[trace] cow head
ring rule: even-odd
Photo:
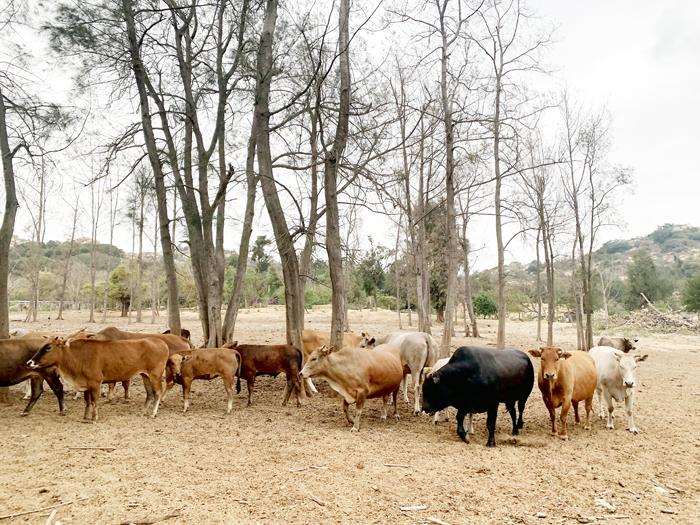
[[[616,350],[613,354],[618,363],[619,371],[624,387],[629,389],[635,387],[636,379],[636,373],[637,363],[645,361],[648,357],[648,354],[643,355],[637,354],[626,354],[620,351]]]
[[[31,369],[45,368],[55,366],[61,359],[63,354],[63,350],[69,346],[72,339],[64,339],[56,336],[52,338],[47,338],[47,341],[26,364]]]
[[[323,345],[322,347],[313,352],[300,372],[300,374],[304,379],[314,377],[322,373],[325,367],[326,358],[334,351],[334,347],[328,347],[327,345]]]
[[[172,354],[168,359],[167,363],[167,367],[170,373],[174,379],[176,383],[181,383],[182,364],[189,359],[189,356],[183,356],[179,354]]]
[[[364,333],[364,332],[360,335],[362,335],[362,341],[357,345],[361,348],[373,348],[376,344],[376,338],[372,337],[369,333]]]
[[[623,346],[623,350],[625,353],[629,353],[631,351],[636,350],[636,346],[635,345],[638,341],[638,339],[631,340],[627,338],[622,338]]]
[[[565,352],[562,348],[554,347],[541,347],[538,349],[529,350],[530,355],[541,358],[541,371],[542,377],[546,380],[550,380],[555,381],[557,378],[557,360],[570,358],[572,354],[569,352]]]
[[[436,371],[427,373],[422,388],[422,409],[423,413],[430,415],[442,410],[448,406],[445,385],[441,381],[440,369]]]

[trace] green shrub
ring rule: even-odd
[[[378,297],[378,306],[383,309],[395,311],[397,303],[396,301],[396,297],[384,295]]]
[[[494,299],[490,296],[485,293],[480,293],[473,298],[473,303],[475,315],[485,317],[490,315],[494,315],[498,312],[498,308],[496,303]]]

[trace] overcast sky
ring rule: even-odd
[[[556,44],[550,48],[552,62],[560,70],[556,73],[583,96],[607,103],[614,117],[612,163],[632,167],[634,171],[634,193],[623,200],[621,214],[626,224],[623,230],[612,228],[603,233],[604,240],[643,236],[665,223],[700,225],[700,172],[698,157],[700,143],[700,0],[671,0],[663,2],[644,0],[589,0],[582,2],[555,0],[537,0],[530,5],[540,7],[540,17],[557,25]],[[489,247],[478,255],[477,269],[490,268],[496,265],[495,242],[490,241],[492,224],[484,225],[474,236],[484,238]],[[534,253],[516,241],[511,246],[510,260],[531,261]]]
[[[611,229],[603,233],[604,240],[646,235],[663,223],[700,225],[700,176],[696,152],[700,150],[700,131],[697,123],[700,112],[700,0],[668,0],[664,2],[645,0],[588,0],[584,2],[557,0],[531,0],[531,6],[538,8],[543,20],[557,25],[556,44],[550,48],[550,60],[558,69],[556,77],[564,80],[583,97],[607,104],[614,117],[612,163],[632,167],[634,171],[634,194],[627,196],[621,204],[621,215],[626,224],[623,230]],[[477,255],[476,269],[490,268],[496,265],[494,228],[492,222],[483,221],[474,225],[473,242],[486,247]],[[532,249],[515,240],[510,247],[509,260],[529,261],[535,258]],[[129,252],[131,248],[130,231],[117,232],[116,244]],[[49,227],[49,237],[64,239],[66,226],[59,221]],[[393,245],[395,232],[388,232],[384,239],[375,230],[372,235],[385,245]],[[238,226],[230,231],[235,241],[227,243],[227,249],[238,249]],[[266,217],[258,217],[257,224],[262,230],[268,230]],[[377,221],[365,214],[365,228]],[[259,231],[255,234],[266,234],[271,238],[271,231]],[[26,237],[20,226],[16,234]],[[557,80],[552,79],[552,90]]]

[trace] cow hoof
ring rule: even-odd
[[[353,432],[359,432],[359,429],[358,429],[354,427],[352,427],[350,431]]]
[[[614,426],[610,424],[606,425],[606,428],[610,430],[613,430],[614,428]]]
[[[638,434],[638,432],[636,428],[634,429],[629,429],[629,431],[636,435]]]
[[[89,424],[95,424],[96,422],[92,420],[88,419],[84,419],[83,418],[82,423]]]
[[[591,426],[589,425],[585,425],[584,428],[586,430],[591,430]]]
[[[419,416],[421,415],[421,411],[419,410],[414,410],[414,416]]]
[[[24,410],[21,414],[20,412],[20,417],[25,417],[29,415],[29,412],[24,412]]]
[[[466,432],[458,432],[458,435],[463,442],[468,443],[467,436]]]
[[[386,415],[382,415],[381,417],[380,415],[380,420],[383,421],[387,420],[387,416]]]
[[[400,420],[400,416],[397,412],[397,414],[394,414],[394,419],[395,417],[396,421],[399,421]]]
[[[496,447],[495,440],[489,440],[486,445],[487,448],[494,448]]]
[[[551,433],[552,436],[558,436],[558,432],[555,430],[554,429]]]
[[[568,441],[568,437],[567,435],[563,435],[559,437],[562,439],[560,440],[567,441]]]

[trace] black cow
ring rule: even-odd
[[[45,338],[15,338],[13,339],[0,340],[0,387],[9,387],[30,378],[31,385],[31,396],[28,404],[21,415],[27,416],[43,392],[43,381],[47,382],[58,398],[60,414],[65,416],[65,403],[63,386],[55,369],[32,370],[26,364],[47,341]]]
[[[423,386],[423,411],[431,414],[451,406],[457,408],[457,433],[463,441],[467,441],[463,422],[466,414],[487,412],[487,427],[489,435],[486,447],[495,447],[494,435],[499,403],[505,403],[513,421],[513,435],[517,435],[519,429],[523,427],[523,411],[534,384],[534,370],[531,360],[524,352],[514,349],[497,350],[475,347],[461,347],[454,354],[448,363],[437,371],[427,376]],[[516,423],[516,402],[518,403],[520,414]]]

